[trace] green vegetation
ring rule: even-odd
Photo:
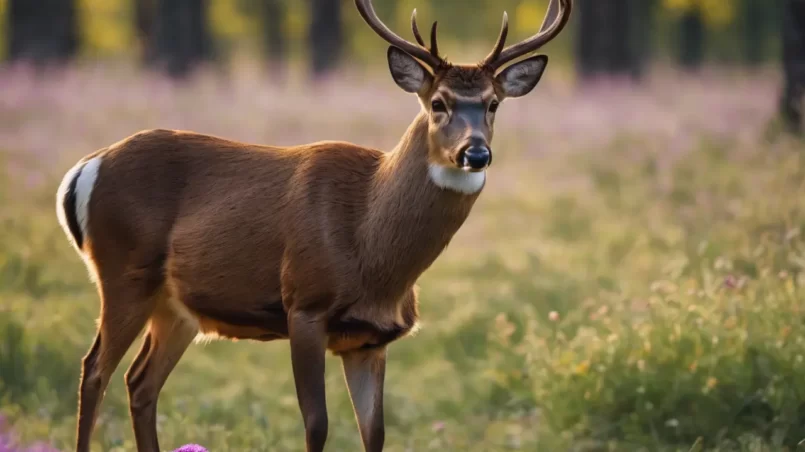
[[[511,103],[502,108],[499,148],[488,185],[471,218],[439,261],[421,280],[423,330],[391,347],[386,392],[387,450],[498,451],[506,450],[647,451],[792,451],[805,436],[805,326],[802,319],[805,276],[805,157],[799,142],[687,130],[688,149],[677,150],[657,132],[616,133],[617,139],[571,148],[557,139],[562,151],[537,153],[530,148],[544,132],[531,132],[535,126],[539,112]],[[75,143],[107,144],[122,137],[115,134],[157,121],[138,106],[124,108],[97,95],[93,109],[82,109],[84,98],[40,111],[42,120],[72,109],[85,131],[54,129],[67,144],[56,151],[57,168],[42,166],[46,182],[26,185],[16,147],[0,148],[8,163],[0,174],[0,408],[25,440],[47,439],[64,451],[72,447],[78,371],[93,334],[99,303],[84,268],[57,225],[54,209],[55,186],[71,159],[90,151]],[[252,450],[301,450],[303,437],[286,343],[215,342],[191,347],[169,380],[160,398],[160,439],[165,449],[194,441],[216,452]],[[212,113],[190,101],[166,103],[188,115],[188,127],[243,138],[266,124],[277,129],[276,142],[329,137],[355,139],[363,143],[392,143],[411,115],[401,105],[415,102],[396,92],[386,95],[390,102],[355,120],[329,114],[343,109],[342,98],[322,94],[321,110],[283,136],[278,130],[297,113],[281,110],[274,124],[258,109],[239,111],[240,106],[261,96],[235,87],[236,95],[220,94],[232,104]],[[109,385],[95,437],[98,451],[134,450],[122,376],[135,350],[134,346]],[[337,358],[328,358],[330,425],[329,450],[359,450],[359,439]],[[0,120],[34,111],[37,97],[12,109],[0,109]],[[547,101],[565,107],[556,115],[571,117],[571,98]],[[105,121],[114,122],[117,130],[93,129]],[[201,105],[225,105],[200,95]],[[7,139],[5,146],[23,146],[24,140]],[[582,127],[568,137],[594,133]],[[69,133],[83,133],[83,142]]]

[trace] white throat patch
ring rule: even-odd
[[[430,164],[429,169],[429,177],[439,187],[466,194],[473,194],[478,192],[484,185],[486,177],[486,172],[470,172],[455,168],[450,168],[435,164]]]

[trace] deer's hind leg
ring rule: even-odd
[[[79,388],[79,398],[76,447],[77,452],[89,452],[91,437],[98,414],[98,409],[111,377],[125,354],[146,324],[155,306],[154,300],[147,287],[137,278],[124,277],[122,271],[117,278],[100,278],[99,289],[101,297],[101,311],[98,329],[92,346],[82,361],[82,370]]]
[[[128,391],[131,417],[138,451],[159,451],[156,425],[158,396],[169,375],[199,331],[198,324],[186,314],[177,311],[177,301],[170,299],[171,295],[167,294],[158,301],[158,305],[151,318],[141,349],[126,374],[126,382]]]

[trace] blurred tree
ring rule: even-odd
[[[335,69],[341,56],[344,38],[342,27],[341,1],[337,0],[310,0],[310,18],[308,35],[311,63],[311,69],[314,77],[319,77]]]
[[[7,20],[8,60],[13,61],[27,60],[37,64],[58,63],[63,63],[76,55],[79,46],[77,17],[75,0],[10,0],[7,10],[8,14]]]
[[[262,3],[262,8],[263,28],[262,32],[263,40],[263,47],[268,61],[272,68],[272,72],[279,70],[284,64],[287,57],[286,31],[284,24],[286,13],[286,6],[284,0],[264,0]]]
[[[577,8],[579,20],[577,30],[576,50],[580,75],[586,77],[604,74],[628,75],[636,79],[642,75],[646,50],[641,47],[648,37],[649,27],[644,26],[651,16],[651,3],[644,0],[578,0]]]
[[[212,59],[214,53],[207,14],[209,6],[209,0],[161,0],[157,2],[153,19],[153,34],[147,43],[149,47],[145,54],[151,56],[156,67],[164,71],[169,75],[176,78],[187,76],[198,64]]]
[[[288,42],[291,32],[287,26],[289,11],[288,4],[290,0],[228,0],[233,8],[224,11],[221,7],[225,2],[217,1],[213,6],[212,15],[214,30],[220,33],[225,29],[228,36],[234,41],[255,37],[259,44],[259,48],[269,67],[269,75],[281,75],[288,56]]]
[[[155,56],[153,39],[154,33],[154,20],[156,4],[156,0],[134,0],[135,6],[134,11],[136,28],[137,34],[141,47],[143,61],[146,65],[150,65],[154,63]]]
[[[751,66],[755,66],[759,64],[763,61],[769,28],[770,17],[768,5],[764,0],[742,0],[741,20],[742,36],[742,51],[745,62]]]
[[[803,126],[803,102],[805,102],[805,0],[784,0],[784,10],[782,16],[783,66],[785,78],[783,92],[781,97],[780,108],[781,115],[788,129],[795,134],[801,134]]]
[[[688,70],[697,69],[701,66],[705,58],[706,36],[706,30],[701,4],[695,3],[681,12],[677,20],[676,35],[676,46],[675,51],[676,59],[679,65]]]
[[[587,77],[594,75],[599,72],[603,71],[604,63],[604,59],[602,50],[603,44],[599,40],[601,33],[601,23],[602,17],[600,3],[587,0],[578,1],[577,10],[579,19],[577,28],[578,32],[576,54],[577,52],[578,65],[579,71],[582,76]]]

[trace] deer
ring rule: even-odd
[[[434,21],[428,46],[418,30],[415,9],[410,19],[415,43],[397,35],[380,20],[370,0],[354,0],[360,16],[388,45],[387,60],[392,79],[406,94],[415,94],[421,109],[394,148],[387,152],[342,141],[325,141],[286,147],[258,145],[182,130],[154,129],[141,131],[81,158],[65,175],[56,193],[57,220],[84,263],[101,301],[96,335],[81,363],[75,451],[88,452],[99,409],[112,373],[143,331],[142,345],[125,374],[130,419],[138,452],[159,452],[156,421],[158,396],[167,379],[189,346],[201,337],[259,341],[288,340],[293,378],[308,452],[323,451],[329,433],[325,395],[325,362],[328,351],[339,358],[364,451],[382,451],[385,440],[383,391],[388,347],[416,330],[419,316],[417,280],[437,259],[466,220],[486,183],[493,155],[491,147],[496,110],[505,99],[525,96],[539,83],[548,61],[547,55],[531,55],[559,35],[569,20],[572,0],[553,0],[537,34],[507,47],[508,17],[505,12],[500,32],[492,51],[478,64],[452,64],[439,54]]]

